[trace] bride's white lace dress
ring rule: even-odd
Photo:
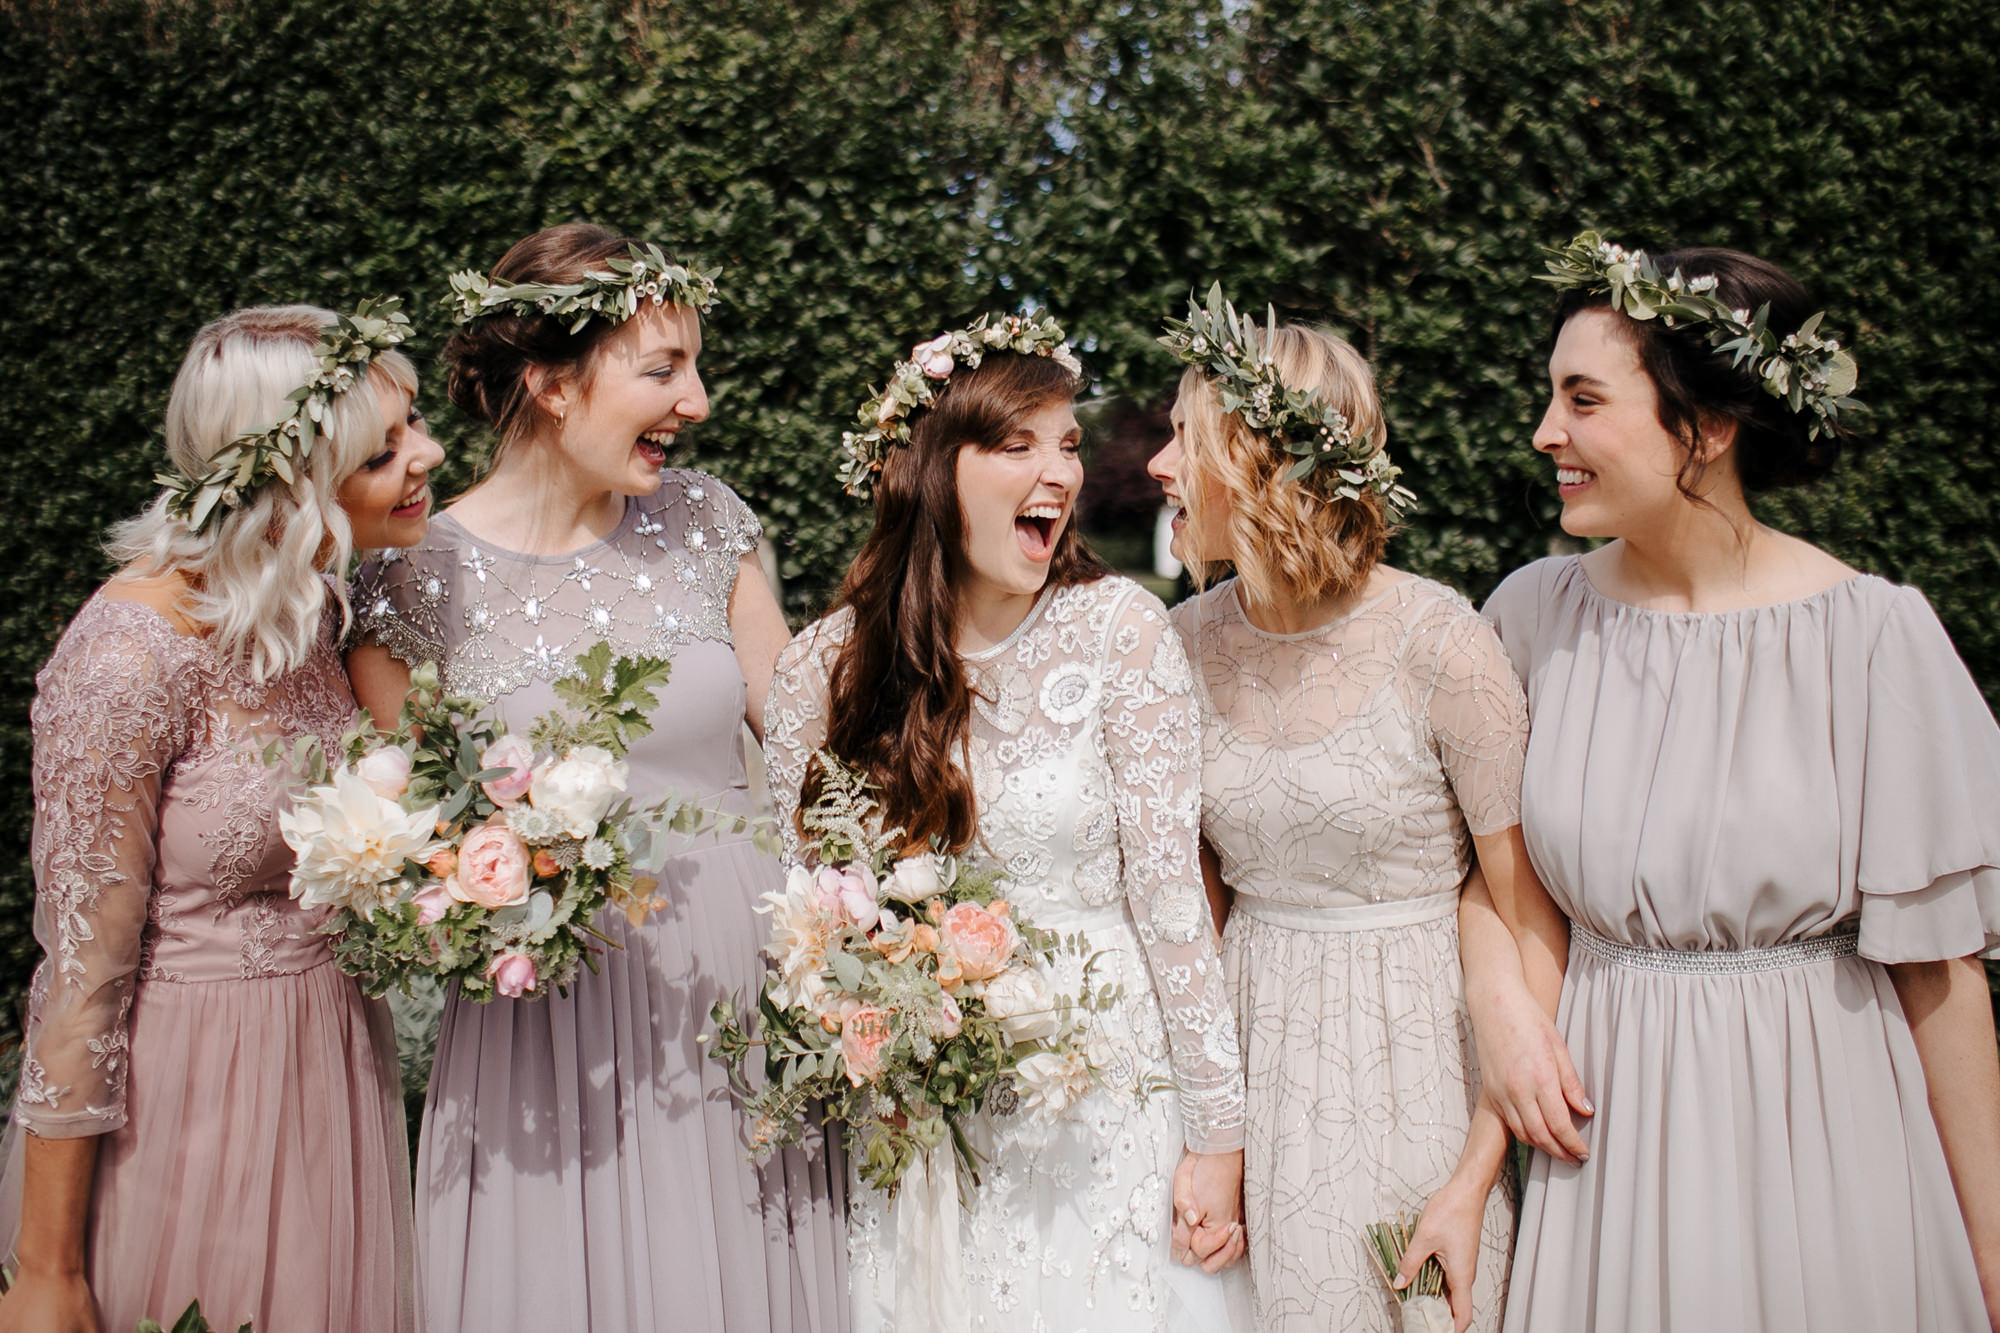
[[[1241,1281],[1241,1266],[1219,1279],[1170,1263],[1171,1177],[1184,1149],[1231,1152],[1243,1143],[1244,1090],[1235,1027],[1200,882],[1197,849],[1201,749],[1188,660],[1158,601],[1126,578],[1110,578],[1045,593],[1020,627],[1004,643],[964,658],[975,699],[969,757],[978,798],[980,840],[967,855],[1002,867],[1023,913],[1044,929],[1085,932],[1101,957],[1094,977],[1123,985],[1120,1003],[1094,1019],[1093,1058],[1108,1070],[1105,1080],[1044,1136],[1032,1140],[1019,1118],[980,1116],[969,1135],[986,1162],[960,1231],[973,1330],[1112,1333],[1228,1327],[1226,1292]],[[780,659],[767,713],[770,786],[788,840],[807,758],[825,739],[827,677],[850,620],[838,612],[801,632]],[[895,1202],[856,1184],[850,1215],[851,1289],[856,1333],[893,1326],[900,1249]]]

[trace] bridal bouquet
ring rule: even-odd
[[[424,976],[456,983],[467,998],[542,996],[571,982],[580,963],[595,966],[590,937],[612,944],[589,924],[607,906],[617,907],[635,926],[659,905],[656,877],[670,846],[665,835],[743,830],[751,821],[684,802],[672,794],[640,807],[626,796],[630,741],[646,733],[670,663],[650,657],[614,657],[602,642],[576,659],[580,674],[555,682],[565,708],[537,719],[526,737],[505,730],[486,701],[442,692],[434,665],[419,666],[396,727],[385,733],[364,722],[343,738],[337,764],[309,737],[292,756],[293,766],[312,784],[280,817],[281,833],[298,855],[289,891],[302,905],[338,908],[325,925],[336,963],[375,996]]]
[[[1445,1273],[1435,1255],[1426,1259],[1409,1285],[1401,1289],[1394,1288],[1394,1280],[1415,1229],[1400,1215],[1395,1221],[1368,1224],[1363,1228],[1370,1254],[1398,1304],[1401,1333],[1453,1333],[1454,1321],[1445,1293]]]
[[[1000,877],[933,851],[899,848],[900,830],[877,831],[879,813],[863,776],[821,752],[822,795],[800,818],[817,866],[792,866],[783,890],[764,895],[772,926],[766,952],[776,965],[757,1002],[763,1036],[754,1039],[727,998],[713,1006],[712,1056],[725,1062],[742,1103],[754,1114],[753,1153],[800,1141],[809,1105],[823,1102],[825,1115],[850,1127],[862,1180],[892,1193],[914,1165],[928,1171],[930,1154],[948,1139],[965,1174],[976,1184],[978,1161],[963,1132],[963,1120],[981,1110],[1050,1123],[1090,1089],[1095,1076],[1082,1047],[1087,1013],[1107,1008],[1118,996],[1115,986],[1091,990],[1086,939],[1039,930],[1015,911]],[[1081,996],[1062,994],[1050,983],[1048,968],[1064,953],[1083,960]],[[763,1045],[765,1081],[755,1084],[744,1071],[751,1049]]]

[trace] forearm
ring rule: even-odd
[[[1556,1014],[1569,948],[1569,923],[1541,883],[1528,858],[1520,825],[1475,840],[1479,865],[1490,889],[1492,905],[1517,943],[1522,971],[1529,989],[1550,1016]]]
[[[95,1135],[71,1138],[46,1138],[30,1133],[23,1134],[23,1177],[20,1232],[14,1249],[22,1274],[66,1277],[83,1275],[86,1230],[99,1137]]]
[[[1482,1196],[1491,1190],[1500,1177],[1511,1140],[1506,1125],[1486,1097],[1480,1096],[1476,1101],[1459,1161],[1453,1173],[1453,1180],[1476,1188]]]
[[[1891,965],[1888,970],[1906,1015],[1924,1069],[1930,1105],[1991,1309],[2000,1307],[2000,1058],[1997,1054],[1990,996],[1982,965],[1976,957],[1936,962]]]

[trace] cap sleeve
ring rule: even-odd
[[[443,619],[453,591],[452,553],[436,548],[422,547],[382,552],[362,563],[350,587],[349,598],[354,614],[354,642],[379,644],[400,662],[412,667],[428,662],[443,664],[449,646]]]
[[[189,742],[189,714],[174,631],[142,607],[100,599],[86,607],[40,675],[33,713],[35,810],[31,854],[36,883],[35,934],[46,955],[31,994],[17,1113],[23,1128],[44,1138],[81,1137],[118,1130],[126,1121],[128,1027],[152,886],[163,774]]]
[[[1471,834],[1482,837],[1520,823],[1520,794],[1528,730],[1527,703],[1518,679],[1495,628],[1454,595],[1440,601],[1432,622],[1418,638],[1425,648],[1415,674],[1422,691],[1418,711],[1428,727],[1435,750]]]
[[[691,507],[699,521],[712,531],[721,549],[734,557],[755,551],[763,534],[762,526],[749,507],[731,487],[706,473],[692,471],[686,474],[684,488]]]
[[[1529,677],[1535,642],[1546,598],[1550,592],[1548,576],[1559,562],[1553,558],[1534,561],[1509,575],[1492,594],[1482,608],[1482,614],[1493,625],[1519,680],[1526,681]]]
[[[1975,954],[2000,955],[2000,729],[1933,610],[1917,589],[1899,589],[1869,657],[1866,683],[1867,723],[1860,812],[1858,882],[1862,897],[1859,952],[1883,963],[1942,960]]]

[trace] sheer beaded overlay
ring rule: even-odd
[[[1456,1166],[1477,1085],[1457,947],[1456,896],[1471,862],[1470,837],[1515,825],[1528,722],[1522,692],[1496,635],[1463,598],[1440,584],[1408,577],[1332,624],[1299,634],[1266,634],[1246,620],[1234,580],[1176,608],[1174,618],[1192,657],[1203,717],[1203,833],[1236,895],[1221,948],[1242,1030],[1248,1088],[1245,1196],[1259,1329],[1396,1329],[1396,1316],[1362,1241],[1364,1224],[1418,1211]],[[1475,1328],[1498,1327],[1512,1226],[1504,1188],[1488,1198],[1475,1292]]]
[[[975,700],[969,755],[978,800],[980,839],[970,856],[995,860],[1009,877],[1022,911],[1043,928],[1085,931],[1101,957],[1095,980],[1123,985],[1123,1000],[1097,1019],[1092,1058],[1108,1071],[1107,1086],[1084,1098],[1045,1140],[1030,1141],[1012,1118],[979,1118],[970,1136],[987,1161],[962,1234],[976,1329],[1137,1329],[1176,1328],[1201,1301],[1221,1302],[1217,1283],[1190,1292],[1168,1263],[1170,1177],[1184,1143],[1199,1151],[1231,1151],[1242,1142],[1243,1096],[1236,1032],[1201,892],[1195,851],[1199,739],[1186,657],[1157,600],[1126,579],[1049,590],[1009,640],[965,659]],[[781,657],[769,707],[771,788],[788,838],[808,756],[824,740],[827,678],[848,624],[844,612],[805,630]],[[857,1329],[880,1328],[892,1310],[897,1243],[894,1207],[874,1191],[855,1190],[850,1236]],[[1142,1093],[1147,1080],[1171,1080],[1175,1090]],[[1081,976],[1056,978],[1073,989]]]
[[[86,1238],[87,1274],[104,1328],[124,1328],[198,1300],[223,1323],[306,1330],[414,1328],[408,1157],[393,1034],[387,1011],[336,969],[319,927],[330,909],[301,909],[287,893],[293,857],[277,826],[290,778],[261,762],[264,745],[313,737],[333,748],[357,712],[335,645],[332,607],[304,665],[262,684],[147,606],[98,595],[85,604],[40,674],[34,711],[36,932],[46,955],[32,982],[22,1077],[0,1185],[0,1254],[11,1253],[21,1218],[22,1129],[44,1138],[99,1136]]]

